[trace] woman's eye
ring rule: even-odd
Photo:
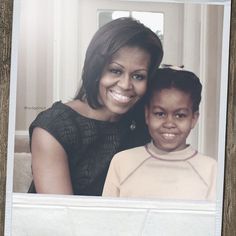
[[[139,74],[134,74],[133,76],[132,74],[132,79],[140,81],[145,79],[146,77],[146,76]]]
[[[112,69],[109,70],[112,74],[119,75],[123,72],[121,70],[112,68]]]

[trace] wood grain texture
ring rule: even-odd
[[[10,74],[10,66],[11,44],[12,25],[13,5],[13,0],[0,0],[0,112],[0,164],[1,162],[0,169],[0,210],[1,208],[0,217],[0,235],[4,235],[4,229],[5,207],[5,202],[6,180],[6,175],[7,153],[7,134],[8,122],[9,100]]]
[[[235,124],[236,126],[236,87],[236,0],[232,0],[231,5],[231,19],[230,42],[229,70],[228,103],[227,122],[226,150],[225,169],[224,192],[223,220],[222,235],[225,236],[236,236],[236,129]]]

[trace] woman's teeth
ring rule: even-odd
[[[125,103],[129,102],[132,98],[131,96],[127,96],[113,91],[108,92],[110,93],[110,94],[113,98],[114,99],[119,102]]]

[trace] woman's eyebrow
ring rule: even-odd
[[[111,61],[109,64],[109,65],[114,64],[115,64],[123,68],[124,68],[126,67],[121,64],[115,61]],[[133,71],[134,72],[143,71],[148,72],[148,69],[146,68],[140,68]]]
[[[113,61],[112,60],[109,64],[109,65],[114,64],[115,64],[123,68],[125,67],[117,62]]]

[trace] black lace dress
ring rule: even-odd
[[[81,115],[66,105],[60,102],[55,102],[52,107],[40,113],[31,125],[29,130],[30,138],[31,139],[33,130],[36,126],[42,128],[49,132],[62,146],[67,154],[69,165],[71,178],[74,194],[81,195],[98,196],[102,194],[103,187],[110,162],[114,154],[122,150],[133,147],[143,145],[149,141],[149,137],[146,126],[144,124],[143,111],[135,112],[130,113],[117,122],[100,121],[88,118]],[[32,182],[29,192],[36,192]]]

